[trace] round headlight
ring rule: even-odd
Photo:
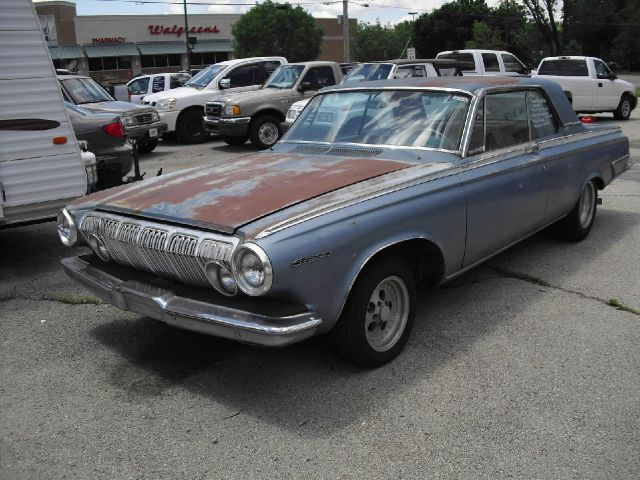
[[[238,286],[230,270],[226,266],[214,261],[206,264],[205,269],[205,274],[210,283],[218,292],[228,296],[232,296],[237,294]]]
[[[64,245],[69,247],[74,245],[77,240],[77,228],[73,218],[69,212],[64,208],[57,216],[57,228],[59,237],[61,241]]]
[[[88,239],[89,245],[99,258],[106,262],[110,261],[110,255],[106,246],[103,240],[95,234],[91,234]]]
[[[265,252],[257,245],[251,243],[247,243],[240,246],[234,253],[232,263],[232,268],[233,274],[240,288],[248,295],[261,295],[267,292],[271,286],[273,277],[271,264]]]

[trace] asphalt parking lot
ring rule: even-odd
[[[564,243],[542,232],[442,288],[422,292],[414,331],[403,354],[392,363],[375,371],[360,370],[341,361],[318,338],[279,351],[257,348],[183,331],[97,302],[63,274],[58,260],[73,253],[58,242],[54,222],[0,232],[0,479],[261,479],[265,478],[498,479],[637,479],[640,475],[640,246],[640,163],[604,190],[592,234],[579,244]],[[254,151],[249,145],[238,148],[214,140],[192,147],[167,140],[140,162],[147,175],[215,162]],[[633,157],[640,160],[640,113],[637,109],[629,122],[620,122],[631,141]],[[610,116],[601,116],[596,122],[611,123]]]

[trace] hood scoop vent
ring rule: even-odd
[[[381,154],[384,150],[377,148],[363,148],[341,147],[333,147],[314,145],[300,145],[295,148],[295,152],[299,154],[318,155],[330,155],[360,158],[369,158],[377,156]]]

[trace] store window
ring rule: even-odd
[[[202,53],[191,53],[190,57],[192,66],[207,66],[219,62],[228,60],[228,52],[206,52]]]
[[[141,64],[142,68],[149,68],[174,66],[178,67],[181,66],[181,54],[171,54],[169,55],[141,55]]]
[[[115,70],[120,70],[131,69],[132,64],[131,57],[100,57],[98,58],[89,58],[89,71]]]

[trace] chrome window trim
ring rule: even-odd
[[[338,89],[323,91],[317,93],[310,97],[309,103],[315,96],[333,94],[345,91],[351,92],[382,91],[430,91],[435,92],[458,93],[468,97],[472,103],[475,95],[467,90],[454,88],[426,87],[419,87],[397,86],[395,87],[343,87]],[[403,145],[375,144],[367,144],[343,142],[337,144],[362,146],[375,146],[394,149],[414,149],[426,151],[437,151],[461,155],[464,138],[465,129],[468,121],[469,112],[471,108],[470,106],[467,111],[467,117],[459,143],[459,148],[453,150],[428,147],[423,147]],[[336,144],[335,142],[295,140],[288,140],[290,129],[285,134],[279,142],[281,144],[307,143],[326,144]]]

